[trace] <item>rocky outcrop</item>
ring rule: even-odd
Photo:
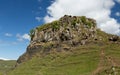
[[[120,40],[119,36],[118,36],[112,35],[114,36],[109,37],[109,41],[111,41],[115,42]]]
[[[29,46],[27,48],[26,54],[25,52],[22,56],[21,55],[17,61],[17,64],[19,64],[30,59],[35,56],[43,56],[47,54],[50,54],[52,52],[57,51],[55,52],[68,51],[72,49],[72,48],[77,46],[84,45],[89,41],[95,40],[94,41],[98,40],[102,40],[106,38],[107,37],[103,38],[101,33],[101,36],[100,34],[99,36],[100,32],[98,32],[98,30],[96,26],[96,22],[95,20],[90,18],[86,18],[85,16],[73,16],[65,15],[65,16],[61,18],[57,21],[55,21],[51,23],[45,24],[36,28],[37,29],[34,29],[30,35],[31,35],[31,40]],[[108,39],[111,41],[117,41],[118,39],[118,37],[113,37]]]
[[[41,27],[37,27],[35,30],[35,34],[33,38],[33,40],[31,40],[31,44],[36,42],[38,43],[43,42],[58,41],[65,41],[69,40],[74,39],[77,37],[81,37],[81,39],[87,39],[89,37],[95,37],[96,27],[96,22],[95,20],[84,17],[85,16],[79,17],[73,16],[73,17],[65,15],[64,17],[60,18],[60,20],[59,21],[55,21],[51,23],[44,26],[44,25]],[[85,23],[84,21],[85,19]],[[44,29],[41,29],[42,28]]]

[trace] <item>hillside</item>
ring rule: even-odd
[[[6,72],[14,68],[14,66],[16,63],[16,61],[14,60],[0,60],[0,75],[5,74],[6,74]]]
[[[120,45],[120,37],[115,35],[108,34],[104,32],[97,28],[96,21],[90,18],[86,18],[85,16],[71,16],[65,15],[65,16],[56,21],[37,27],[36,28],[31,30],[30,32],[31,40],[26,52],[17,60],[16,68],[8,73],[8,75],[111,75],[120,75]]]

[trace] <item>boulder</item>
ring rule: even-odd
[[[111,41],[115,42],[119,40],[119,37],[114,35],[114,36],[109,37],[109,41]]]

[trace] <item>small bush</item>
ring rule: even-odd
[[[32,41],[35,34],[35,29],[31,29],[29,35],[31,38]]]
[[[59,30],[60,26],[58,22],[59,21],[54,21],[51,25],[53,30]]]
[[[88,21],[87,24],[89,28],[91,28],[93,24],[91,23],[93,22]]]
[[[85,16],[82,16],[81,19],[82,23],[86,24],[86,26],[87,24],[90,29],[93,25],[94,24],[90,21],[89,20],[87,21]]]
[[[73,19],[71,25],[75,28],[76,27],[77,19]]]
[[[72,24],[75,28],[76,23],[75,19],[72,23]]]
[[[87,17],[83,16],[82,15],[81,20],[85,25],[86,23],[86,18]]]
[[[48,24],[41,25],[36,28],[38,31],[42,31],[42,30],[46,29],[51,26],[51,23],[46,23]]]

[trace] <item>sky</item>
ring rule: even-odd
[[[58,19],[66,14],[68,15],[81,16],[87,16],[87,17],[95,19],[97,22],[97,27],[104,31],[108,33],[119,35],[120,35],[120,0],[89,0],[89,3],[88,0],[0,0],[0,59],[10,59],[14,60],[18,59],[20,55],[21,55],[26,51],[26,47],[28,46],[30,42],[29,31],[34,28],[45,23],[51,22],[54,20],[58,20]]]

